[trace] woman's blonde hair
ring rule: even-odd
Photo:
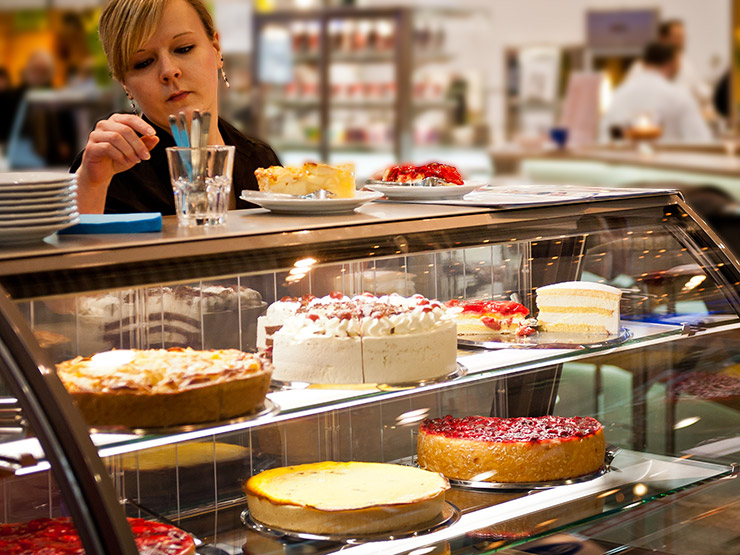
[[[135,52],[153,35],[160,21],[165,4],[169,0],[109,0],[102,12],[99,27],[99,35],[113,76],[116,80],[121,81]],[[216,33],[212,18],[202,0],[184,0],[194,8],[202,22],[206,33],[211,41],[215,40]]]

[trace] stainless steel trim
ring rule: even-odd
[[[256,222],[249,217],[231,227],[211,233],[178,229],[175,220],[167,221],[159,240],[134,243],[130,238],[96,239],[97,248],[90,249],[87,237],[71,239],[68,247],[62,250],[20,251],[17,258],[0,254],[0,282],[16,300],[144,285],[154,282],[173,283],[243,274],[247,269],[251,272],[280,270],[291,266],[296,259],[311,256],[319,259],[319,263],[342,263],[369,256],[376,259],[397,254],[396,236],[404,236],[407,254],[464,248],[485,241],[527,240],[541,234],[543,220],[556,231],[587,223],[612,214],[631,215],[654,219],[662,217],[666,201],[676,200],[677,196],[669,194],[646,199],[607,201],[546,208],[519,209],[500,212],[463,210],[463,214],[441,206],[389,204],[355,216],[311,217],[305,227],[306,218],[264,216]],[[450,237],[449,230],[456,230],[456,241]],[[254,223],[262,224],[263,233],[254,234],[260,227]],[[163,259],[163,251],[170,255]]]

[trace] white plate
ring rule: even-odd
[[[366,188],[381,193],[390,200],[433,200],[454,199],[459,198],[483,186],[483,182],[475,182],[465,181],[463,185],[457,185],[430,187],[395,185],[385,185],[374,182],[365,185]]]
[[[34,204],[41,205],[45,205],[59,203],[67,203],[77,201],[76,187],[60,193],[46,194],[41,195],[32,193],[14,193],[15,196],[3,195],[0,191],[0,205],[5,206],[26,206]]]
[[[16,186],[24,187],[29,185],[56,184],[70,182],[76,178],[76,174],[60,172],[43,172],[31,171],[29,172],[8,172],[0,173],[0,188]]]
[[[0,200],[0,213],[22,213],[46,211],[49,212],[60,210],[67,208],[73,208],[77,206],[76,197],[72,196],[65,200],[61,201],[57,200],[50,202],[45,202],[39,203],[31,200],[23,201],[15,201],[11,204]]]
[[[364,204],[383,197],[381,193],[365,191],[357,191],[355,197],[349,198],[313,199],[291,198],[286,195],[276,195],[259,191],[252,191],[244,190],[241,195],[242,199],[251,202],[276,213],[289,214],[326,214],[351,212]]]
[[[5,202],[11,200],[17,200],[33,198],[37,199],[56,198],[68,196],[77,190],[77,185],[73,183],[59,188],[49,189],[35,190],[27,188],[6,190],[0,185],[0,202]],[[45,187],[49,187],[47,184]]]
[[[24,228],[0,228],[0,244],[4,245],[37,242],[53,234],[58,231],[79,223],[79,217],[75,219],[62,223]]]
[[[0,207],[0,222],[4,222],[10,220],[24,220],[72,215],[71,214],[78,211],[75,203],[67,206],[62,206],[57,208],[51,207],[44,209],[41,207],[37,207],[37,211],[26,211],[16,210],[11,212],[7,211]]]
[[[5,220],[0,220],[0,229],[6,229],[21,228],[26,229],[34,227],[50,225],[54,225],[67,222],[78,218],[79,214],[77,211],[65,215],[23,219]]]

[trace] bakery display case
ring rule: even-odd
[[[0,372],[3,382],[0,448],[2,519],[5,524],[71,516],[88,553],[136,553],[129,518],[173,524],[195,536],[201,553],[473,553],[498,551],[569,530],[593,530],[709,488],[721,488],[735,477],[740,400],[740,267],[734,257],[674,191],[627,191],[615,198],[502,209],[470,205],[371,203],[353,214],[293,217],[252,210],[231,213],[223,229],[182,229],[166,218],[162,233],[135,236],[68,236],[34,246],[5,248],[0,253]],[[102,405],[80,413],[53,365],[78,357],[92,357],[98,368],[85,379],[108,379],[135,349],[255,350],[266,341],[265,310],[295,298],[398,295],[420,305],[422,296],[437,310],[448,300],[515,301],[537,314],[537,287],[574,280],[607,285],[621,291],[619,332],[608,336],[538,333],[458,343],[454,370],[428,375],[433,362],[419,363],[412,380],[400,383],[393,373],[363,384],[281,378],[277,363],[268,397],[256,410],[215,421],[196,418],[204,406],[224,402],[216,394],[177,404],[168,396],[163,409],[181,417],[167,427],[138,427],[131,418],[140,408],[116,411],[122,422],[94,423],[106,410]],[[448,416],[458,419],[470,416],[561,420],[576,417],[599,420],[606,444],[601,467],[585,475],[532,482],[496,482],[480,477],[452,480],[436,518],[409,524],[391,512],[386,530],[372,533],[310,533],[257,521],[246,508],[245,481],[263,471],[294,465],[340,462],[395,463],[415,467],[421,422]],[[356,487],[332,488],[331,480],[312,492],[328,504],[343,496],[401,494],[375,478]],[[343,357],[335,344],[304,360],[307,369],[320,358],[333,359],[332,376],[343,374]],[[171,371],[172,361],[164,353],[140,380]],[[656,531],[677,526],[669,510],[651,516]],[[707,532],[704,543],[721,551],[718,537]],[[386,343],[386,356],[392,358],[399,347]],[[141,385],[121,382],[121,391]]]

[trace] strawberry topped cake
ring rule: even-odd
[[[281,306],[269,309],[264,322],[266,331],[276,324],[281,327],[272,334],[274,378],[279,380],[337,384],[378,383],[407,383],[444,376],[454,371],[456,366],[456,323],[448,318],[441,303],[416,295],[406,298],[396,294],[378,297],[368,293],[350,298],[336,293],[320,299],[290,299],[281,301]]]
[[[23,523],[0,524],[0,553],[11,555],[85,555],[85,550],[71,518],[63,517],[61,518],[42,518]],[[139,553],[145,553],[149,555],[196,555],[194,540],[186,532],[173,526],[137,518],[128,518]]]
[[[504,418],[473,416],[457,418],[448,415],[442,418],[424,420],[420,426],[417,450],[419,466],[454,479],[508,483],[515,482],[537,482],[567,479],[596,472],[604,464],[605,446],[603,427],[597,420],[589,417],[564,417],[556,416]]]
[[[445,303],[449,314],[456,319],[458,335],[489,335],[493,333],[508,334],[515,334],[521,336],[531,335],[535,330],[527,325],[527,318],[529,311],[524,305],[511,301],[466,301],[452,300]]]
[[[382,177],[382,181],[388,182],[405,183],[410,183],[432,177],[441,180],[443,185],[463,185],[464,182],[458,170],[453,166],[436,162],[432,162],[424,165],[417,166],[409,164],[396,165],[386,169]]]

